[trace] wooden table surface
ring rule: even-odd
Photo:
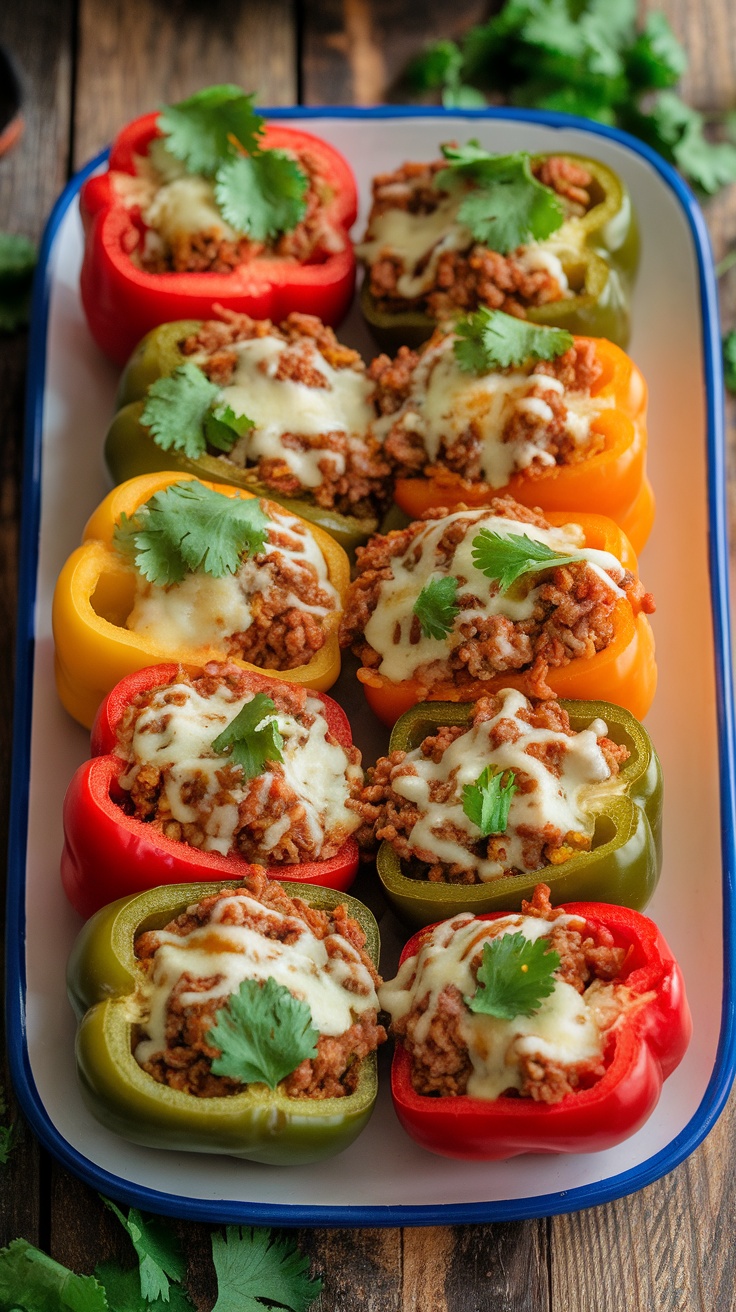
[[[492,8],[475,0],[272,0],[6,0],[0,8],[0,41],[15,53],[25,75],[26,125],[22,143],[0,163],[0,226],[38,237],[54,200],[72,172],[107,143],[125,121],[164,102],[173,102],[210,83],[233,82],[257,90],[261,104],[372,104],[397,97],[397,78],[408,57],[429,37],[457,37]],[[635,1195],[577,1214],[516,1223],[404,1229],[298,1231],[299,1242],[326,1281],[318,1308],[325,1312],[416,1310],[420,1312],[700,1312],[725,1312],[736,1307],[732,1229],[736,1208],[736,1101],[734,1097],[704,1144],[670,1175]],[[22,1235],[77,1271],[89,1273],[102,1258],[130,1255],[128,1240],[94,1192],[55,1163],[21,1122],[18,1143],[0,1177],[0,1246]],[[14,616],[26,342],[24,335],[0,340],[0,622],[6,638],[0,657],[0,797],[8,798]],[[664,0],[639,10],[664,9],[691,59],[682,94],[700,108],[721,109],[736,102],[736,7],[731,0]],[[191,1286],[203,1310],[212,1307],[208,1226],[177,1222],[188,1256]],[[736,241],[736,185],[707,207],[716,259]],[[722,289],[725,323],[736,323],[736,269]],[[0,850],[4,851],[7,820],[3,806]]]

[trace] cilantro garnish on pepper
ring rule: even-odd
[[[555,193],[536,179],[531,170],[531,156],[525,152],[508,155],[493,155],[482,149],[476,139],[461,147],[442,145],[442,152],[449,166],[436,174],[434,184],[439,190],[451,191],[470,182],[472,189],[459,207],[458,220],[470,229],[475,240],[502,254],[507,254],[530,240],[545,240],[563,224],[564,208]]]
[[[483,527],[472,541],[472,560],[476,568],[487,577],[498,581],[502,592],[506,591],[524,574],[584,561],[580,552],[567,555],[556,552],[544,543],[530,538],[526,535],[512,534],[505,536]]]
[[[294,997],[286,987],[269,977],[263,983],[252,979],[243,980],[237,993],[231,994],[226,1004],[216,1012],[214,1025],[206,1035],[207,1044],[220,1049],[220,1055],[212,1061],[212,1074],[231,1078],[245,1084],[261,1081],[273,1089],[303,1061],[316,1055],[319,1032],[313,1027],[311,1011],[306,1003]]]
[[[481,307],[478,311],[458,321],[455,327],[457,340],[453,343],[453,351],[458,364],[464,371],[482,374],[497,368],[506,368],[522,364],[531,359],[552,360],[562,355],[573,346],[573,335],[563,329],[535,325],[499,311]]]
[[[518,790],[514,770],[501,771],[490,765],[484,768],[475,783],[463,786],[462,805],[465,815],[480,831],[483,837],[504,833],[507,827],[510,807],[513,796]]]
[[[229,452],[241,436],[255,425],[247,416],[237,415],[231,407],[218,404],[222,389],[211,382],[195,364],[187,361],[170,375],[156,379],[148,389],[148,396],[141,415],[141,424],[149,429],[154,440],[161,449],[181,451],[190,459],[197,459],[206,453],[208,444],[223,452]]]
[[[432,578],[422,589],[413,605],[413,614],[419,619],[422,635],[426,638],[443,639],[451,630],[460,607],[456,604],[458,581],[453,575],[440,578]]]
[[[532,941],[519,932],[504,934],[484,943],[482,961],[477,973],[477,992],[463,999],[471,1011],[504,1020],[512,1020],[518,1016],[529,1016],[535,1013],[544,999],[552,994],[555,986],[553,975],[560,965],[560,956],[556,951],[550,950],[544,937]]]
[[[217,578],[236,573],[245,554],[256,554],[264,549],[267,538],[268,517],[257,498],[230,497],[192,480],[175,483],[153,496],[129,518],[124,512],[114,531],[114,545],[123,555],[132,556],[137,570],[150,582],[160,585],[180,583],[186,574],[200,571]]]
[[[240,711],[221,733],[211,742],[212,749],[219,754],[231,749],[232,762],[241,767],[244,778],[258,777],[263,771],[267,760],[282,761],[283,738],[275,718],[276,708],[273,700],[263,693],[257,693]]]
[[[293,229],[306,214],[307,175],[295,160],[284,150],[262,148],[265,121],[254,109],[254,98],[232,85],[208,87],[176,105],[162,107],[158,122],[168,151],[183,163],[188,172],[212,178],[218,205],[225,220],[257,241],[265,242]]]

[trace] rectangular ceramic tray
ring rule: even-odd
[[[734,843],[734,745],[729,647],[722,388],[715,282],[704,221],[688,190],[658,156],[616,132],[560,116],[517,113],[384,110],[279,111],[278,118],[309,126],[344,152],[357,174],[363,208],[355,230],[363,231],[372,175],[410,159],[432,159],[440,141],[476,137],[491,151],[568,151],[598,157],[620,172],[630,187],[641,226],[642,262],[634,299],[632,352],[650,386],[650,472],[659,507],[655,530],[641,561],[642,577],[659,602],[654,622],[660,661],[660,687],[647,724],[662,758],[666,782],[664,871],[651,909],[682,963],[694,1016],[693,1044],[645,1128],[616,1149],[600,1154],[519,1158],[491,1164],[453,1162],[422,1151],[401,1130],[391,1110],[385,1054],[378,1107],[366,1131],[345,1154],[320,1166],[267,1168],[224,1157],[164,1152],[130,1145],[101,1127],[85,1110],[77,1089],[73,1056],[74,1023],[64,990],[65,962],[80,921],[64,900],[58,876],[63,792],[74,769],[88,754],[88,736],[66,716],[55,697],[50,616],[52,591],[59,568],[79,540],[84,521],[108,489],[100,451],[115,392],[116,372],[98,353],[86,329],[77,290],[83,237],[75,198],[82,180],[105,159],[93,160],[63,193],[48,224],[35,293],[28,409],[9,892],[9,1042],[15,1087],[36,1134],[63,1163],[108,1196],[154,1211],[205,1220],[290,1225],[395,1225],[519,1219],[595,1205],[646,1185],[673,1167],[700,1142],[721,1110],[733,1077],[732,979]],[[357,740],[369,762],[385,747],[354,683],[344,677],[337,691],[354,720]],[[383,917],[385,971],[393,974],[400,936],[396,921]],[[369,355],[370,342],[355,313],[340,335]]]

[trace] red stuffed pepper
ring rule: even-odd
[[[62,882],[71,904],[85,918],[113,900],[165,884],[242,877],[256,864],[266,867],[270,875],[345,891],[352,883],[358,866],[357,815],[346,804],[362,785],[359,751],[353,747],[347,717],[330,697],[226,663],[211,662],[201,670],[188,672],[176,664],[147,667],[122,679],[102,703],[92,731],[92,759],[78,768],[66,793],[63,816],[65,840],[61,863]]]
[[[105,354],[122,366],[144,333],[169,320],[211,318],[214,304],[261,319],[281,320],[293,310],[313,314],[334,326],[347,312],[354,288],[355,258],[348,233],[358,211],[355,177],[340,152],[310,133],[277,124],[267,125],[253,112],[252,99],[233,87],[212,87],[178,105],[139,118],[124,128],[111,147],[108,171],[86,181],[79,198],[86,239],[81,280],[81,297],[92,335]]]
[[[381,1006],[392,1014],[392,1031],[400,1040],[392,1064],[392,1096],[400,1123],[421,1146],[441,1155],[472,1160],[502,1159],[523,1153],[587,1152],[608,1149],[640,1129],[657,1104],[663,1083],[684,1056],[691,1033],[691,1020],[680,970],[656,924],[636,911],[599,903],[570,903],[551,909],[546,885],[538,885],[531,903],[522,903],[522,915],[490,914],[475,918],[466,913],[417,933],[405,947],[398,976],[380,990]]]

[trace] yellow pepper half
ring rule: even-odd
[[[52,613],[57,691],[64,707],[83,725],[90,728],[102,700],[121,678],[148,665],[175,660],[186,666],[200,666],[210,660],[227,658],[227,652],[208,646],[175,650],[142,637],[124,627],[134,601],[136,571],[113,546],[114,527],[124,512],[129,518],[156,493],[175,483],[192,480],[181,472],[169,471],[136,477],[118,486],[102,501],[85,526],[82,545],[73,552],[62,569],[55,590]],[[340,672],[340,654],[337,636],[340,612],[336,611],[326,619],[329,626],[324,646],[304,665],[281,672],[270,668],[267,674],[323,692],[332,686]],[[343,549],[324,531],[300,519],[319,547],[326,563],[329,580],[343,600],[349,581],[349,561]],[[210,482],[205,485],[230,497],[251,498],[250,492]],[[261,668],[236,658],[236,664],[263,672]]]

